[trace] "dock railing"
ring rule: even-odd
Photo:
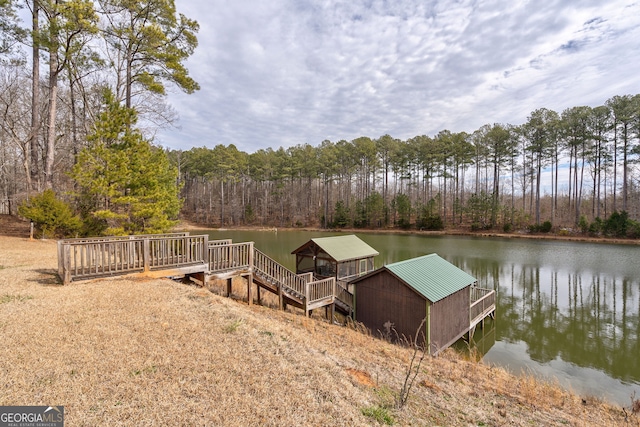
[[[82,243],[95,244],[103,242],[123,242],[139,240],[142,237],[152,238],[173,237],[180,237],[189,236],[189,232],[176,232],[178,233],[173,233],[151,234],[142,236],[138,235],[116,236],[89,237],[85,238],[72,238],[59,240],[57,243],[58,259],[58,273],[60,277],[63,277],[64,272],[63,267],[65,260],[63,250],[66,244],[76,244],[81,245]]]
[[[470,317],[470,323],[472,327],[479,323],[483,319],[488,316],[491,312],[495,311],[496,298],[496,294],[495,290],[475,287],[471,287],[471,294]]]
[[[209,243],[208,252],[208,258],[209,272],[223,272],[231,270],[249,269],[253,266],[254,246],[254,242],[246,242],[233,244],[230,240],[226,241],[218,240]]]
[[[272,259],[262,252],[254,248],[254,272],[276,283],[282,284],[302,297],[306,296],[306,285],[307,281],[305,277],[299,276],[276,261]]]
[[[354,306],[354,296],[346,287],[342,285],[341,281],[336,281],[336,299],[346,305],[352,310]]]
[[[206,265],[206,252],[208,236],[190,236],[184,233],[173,233],[162,235],[119,236],[79,239],[70,239],[58,241],[58,272],[64,284],[68,284],[75,279],[89,278],[142,272],[154,270],[177,269],[187,266],[202,264]]]
[[[314,281],[314,276],[312,272],[309,272],[305,273],[299,273],[298,276],[307,282],[311,282]]]
[[[336,282],[335,278],[331,277],[326,279],[311,282],[307,283],[306,288],[306,295],[307,305],[309,306],[313,305],[313,303],[324,300],[334,297],[335,293],[335,288]]]
[[[207,264],[208,235],[201,235],[197,236],[183,236],[179,237],[167,236],[161,237],[143,238],[145,249],[145,260],[148,260],[148,265],[144,270],[156,270],[181,267],[196,264]]]

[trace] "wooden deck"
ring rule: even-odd
[[[336,310],[348,316],[353,314],[353,295],[334,278],[315,280],[312,274],[297,275],[255,248],[253,242],[234,243],[230,240],[209,241],[207,235],[191,236],[187,233],[172,233],[161,235],[126,236],[59,240],[58,245],[58,273],[65,285],[78,280],[120,275],[139,274],[154,277],[171,277],[192,276],[206,285],[212,280],[227,280],[227,297],[230,293],[232,280],[238,276],[247,280],[247,295],[249,304],[253,303],[252,284],[257,284],[258,299],[262,288],[279,296],[280,309],[290,305],[303,309],[307,317],[313,309],[324,307],[331,310],[331,320]]]

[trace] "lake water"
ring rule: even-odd
[[[474,337],[486,363],[502,366],[516,373],[523,372],[558,380],[562,385],[583,396],[596,396],[627,407],[634,392],[640,397],[640,246],[635,246],[539,240],[393,234],[355,233],[381,254],[376,257],[376,268],[385,264],[431,253],[435,253],[474,276],[482,287],[495,289],[497,294],[496,320],[487,323]],[[212,239],[232,238],[234,242],[254,241],[256,247],[289,268],[295,270],[295,258],[291,252],[312,238],[336,235],[341,233],[297,231],[229,231],[208,232]]]

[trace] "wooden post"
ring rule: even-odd
[[[57,242],[58,264],[58,273],[59,277],[63,280],[64,270],[63,265],[64,259],[63,248],[63,244],[62,240],[58,240]]]
[[[253,271],[254,265],[254,242],[249,242],[249,246],[248,263],[250,267],[251,271]],[[248,295],[249,305],[252,305],[252,275],[250,275],[248,281]]]
[[[285,310],[286,307],[284,305],[283,298],[284,300],[283,295],[282,287],[280,286],[278,286],[278,291],[279,305],[279,309],[281,310]]]
[[[304,303],[305,313],[306,317],[309,317],[308,302],[309,304],[310,294],[310,288],[309,283],[305,283],[305,299]]]
[[[70,249],[71,245],[67,244],[63,246],[63,273],[62,278],[64,286],[71,282],[71,260]]]
[[[202,261],[207,264],[207,269],[209,269],[209,258],[208,235],[204,235],[203,250],[202,257]]]
[[[338,285],[337,281],[334,277],[333,280],[333,299],[332,297],[333,302],[331,305],[331,316],[330,323],[332,324],[334,323],[335,309],[335,302],[338,296]]]
[[[150,270],[150,240],[146,238],[143,241],[143,260],[144,272],[149,272]]]
[[[232,289],[232,278],[228,278],[226,281],[226,297],[230,297]]]
[[[260,286],[257,286],[257,298],[258,304],[262,305],[261,304],[261,290]]]

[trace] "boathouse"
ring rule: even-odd
[[[366,243],[354,235],[344,235],[331,237],[315,238],[310,240],[292,252],[296,257],[296,274],[313,273],[316,278],[323,279],[332,277],[341,282],[348,282],[358,277],[374,270],[374,259],[379,253]]]
[[[380,334],[394,340],[405,338],[412,342],[422,321],[426,319],[422,329],[418,334],[418,342],[424,343],[431,354],[435,354],[449,346],[470,331],[472,334],[476,325],[495,311],[495,291],[477,288],[477,280],[473,277],[435,254],[432,254],[387,265],[352,281],[355,292],[355,312],[356,320],[364,324],[374,335]]]

